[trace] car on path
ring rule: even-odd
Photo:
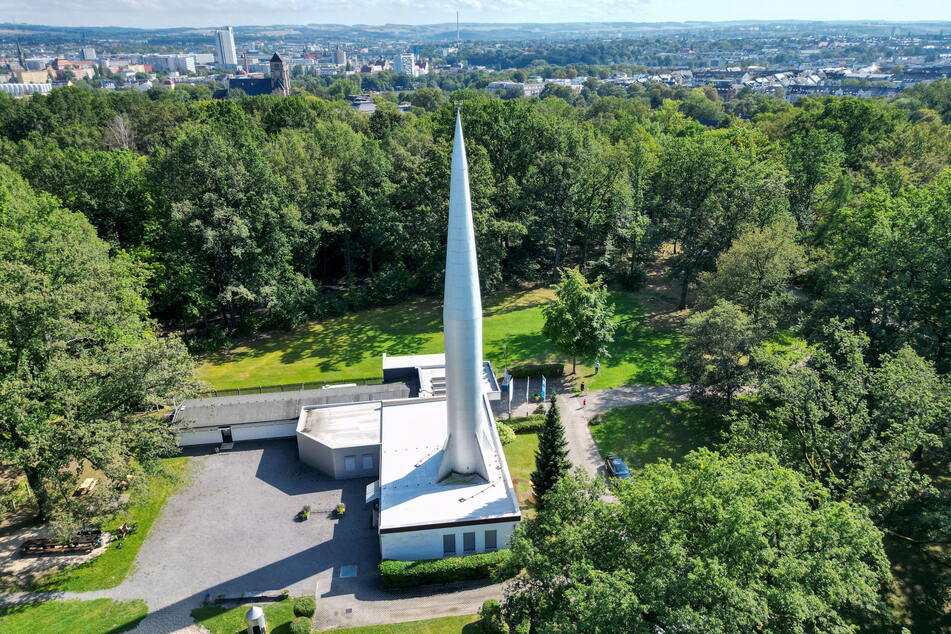
[[[632,475],[628,467],[622,458],[614,454],[607,456],[606,461],[607,472],[609,476],[621,480],[626,479],[630,479]]]

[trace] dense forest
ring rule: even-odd
[[[456,107],[464,119],[483,292],[529,283],[551,283],[567,268],[618,287],[639,290],[662,250],[680,307],[693,309],[684,326],[683,372],[704,396],[715,396],[732,411],[723,451],[739,457],[766,451],[771,458],[724,458],[723,469],[743,468],[757,491],[778,477],[805,514],[843,504],[868,548],[848,561],[879,556],[875,568],[854,570],[870,603],[883,573],[880,531],[917,546],[947,570],[947,552],[928,550],[951,539],[947,486],[935,486],[947,475],[951,304],[951,83],[943,79],[890,100],[802,99],[793,106],[773,97],[744,93],[724,104],[713,89],[586,87],[580,95],[548,89],[541,99],[501,99],[470,87],[449,94],[432,86],[404,95],[414,105],[406,114],[383,98],[371,117],[351,109],[344,84],[314,85],[313,93],[211,101],[201,90],[98,92],[72,86],[20,101],[0,96],[0,448],[23,469],[45,512],[80,513],[71,504],[44,504],[67,486],[70,465],[82,458],[117,476],[171,450],[167,433],[146,434],[135,413],[194,390],[188,353],[221,348],[235,337],[422,295],[438,296],[442,286],[451,138]],[[792,332],[812,345],[808,358],[789,363],[762,346],[781,331]],[[568,601],[533,598],[525,609],[545,606],[550,622],[572,622]],[[627,501],[646,522],[651,492]],[[922,600],[940,611],[947,583]],[[734,407],[741,392],[752,385],[757,397]],[[566,488],[552,504],[570,504],[574,494]],[[808,631],[852,631],[838,614],[835,628]]]
[[[714,91],[647,90],[635,97],[590,97],[578,106],[559,98],[498,100],[473,91],[456,91],[450,99],[462,106],[470,156],[483,288],[488,293],[506,284],[551,279],[558,267],[573,266],[635,289],[660,243],[676,243],[682,305],[687,305],[699,280],[740,235],[794,218],[794,241],[806,251],[795,278],[813,300],[812,320],[851,319],[870,335],[874,352],[894,350],[907,342],[945,371],[949,365],[948,213],[951,142],[949,82],[943,80],[891,103],[854,99],[802,100],[794,107],[768,97],[744,95],[724,108]],[[434,294],[441,286],[452,105],[435,89],[422,90],[413,113],[401,114],[384,102],[372,117],[353,111],[343,102],[305,96],[209,101],[178,91],[106,93],[69,88],[27,100],[0,99],[0,128],[4,160],[36,189],[55,195],[66,208],[83,213],[106,241],[141,274],[152,315],[168,328],[221,343],[226,336],[397,300],[411,293]]]

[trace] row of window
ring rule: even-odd
[[[457,554],[457,543],[456,534],[443,534],[443,544],[444,556],[451,556]],[[476,532],[465,532],[462,536],[462,549],[464,554],[473,553],[476,551]],[[497,549],[497,530],[486,530],[484,533],[484,550],[488,551]]]
[[[357,468],[357,455],[344,456],[344,466],[346,471],[355,471]],[[362,454],[362,470],[368,470],[373,469],[373,454]]]

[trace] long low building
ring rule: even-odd
[[[306,406],[408,398],[411,394],[411,386],[401,380],[388,383],[362,386],[330,386],[319,389],[194,399],[183,402],[173,413],[172,422],[180,446],[224,444],[240,441],[295,437],[301,410]]]

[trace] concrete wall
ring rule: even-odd
[[[297,433],[297,441],[300,460],[324,474],[335,479],[361,478],[365,477],[378,476],[379,472],[380,449],[379,445],[339,448],[331,448],[303,433]],[[370,455],[372,462],[371,468],[364,468],[364,455]],[[347,470],[347,457],[353,457],[355,470]]]
[[[296,420],[278,421],[266,423],[240,424],[230,426],[232,431],[232,438],[235,442],[264,439],[293,437],[296,432]],[[223,441],[218,427],[204,427],[206,428],[186,429],[177,432],[179,446],[187,446],[217,444]]]
[[[456,555],[472,554],[463,550],[463,533],[475,532],[475,553],[485,553],[485,531],[494,529],[497,533],[497,549],[507,548],[511,534],[518,522],[502,522],[474,525],[380,534],[382,558],[408,561],[424,559],[438,559],[444,557],[443,535],[454,534],[456,541]]]
[[[206,429],[186,430],[177,432],[179,446],[190,446],[212,444],[217,444],[221,442],[221,434],[217,428]]]

